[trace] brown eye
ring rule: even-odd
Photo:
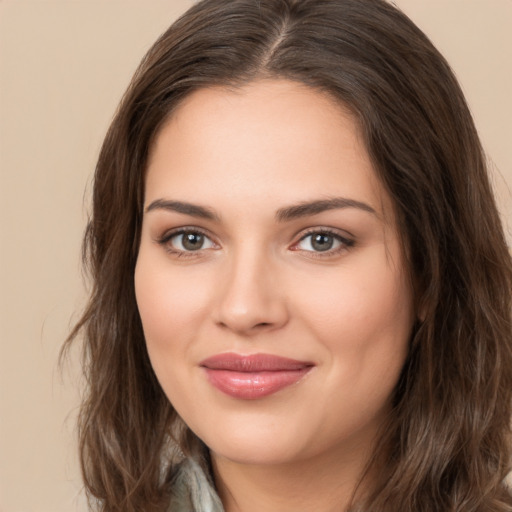
[[[204,236],[201,234],[193,233],[190,233],[182,235],[182,243],[183,247],[187,250],[191,250],[192,251],[201,249],[204,243]]]
[[[317,253],[335,253],[339,250],[353,246],[354,242],[335,233],[332,233],[328,231],[314,231],[316,232],[311,232],[303,237],[296,246],[297,249],[308,252]]]
[[[332,248],[334,244],[334,237],[331,235],[320,233],[312,235],[311,240],[311,246],[314,250],[319,251],[326,251]]]
[[[194,231],[184,231],[173,235],[168,242],[172,247],[174,249],[178,251],[189,252],[197,251],[214,247],[214,245],[212,241],[202,233]]]

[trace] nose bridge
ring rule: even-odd
[[[272,329],[282,326],[287,320],[287,311],[284,297],[278,285],[276,262],[269,252],[260,246],[247,244],[234,250],[226,260],[225,265],[220,277],[221,283],[219,289],[217,322],[223,326],[237,332],[250,333],[266,329]]]

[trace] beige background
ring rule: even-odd
[[[74,421],[78,399],[79,372],[73,360],[61,376],[56,363],[59,348],[84,298],[79,266],[79,248],[84,222],[91,177],[101,141],[118,101],[136,65],[151,43],[193,0],[144,1],[82,0],[0,0],[0,512],[52,512],[85,511],[74,445]],[[404,9],[429,36],[451,62],[466,93],[494,169],[493,174],[503,218],[510,225],[512,206],[506,183],[512,183],[512,0],[399,0],[395,3]]]

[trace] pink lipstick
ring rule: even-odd
[[[263,398],[297,382],[315,366],[310,362],[299,361],[268,354],[257,354],[245,356],[233,353],[225,353],[208,358],[199,364],[204,368],[209,381],[212,385],[224,393],[232,397],[246,400]]]

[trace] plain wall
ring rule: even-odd
[[[80,248],[93,169],[103,136],[119,100],[137,64],[152,42],[193,0],[146,1],[82,0],[44,1],[0,0],[0,512],[54,512],[85,511],[76,453],[74,425],[79,398],[80,372],[74,355],[62,375],[57,365],[58,352],[85,298],[80,268]],[[512,0],[400,0],[395,2],[426,32],[450,62],[462,84],[493,167],[493,179],[504,221],[511,226],[511,202],[507,184],[512,183],[512,30]]]

